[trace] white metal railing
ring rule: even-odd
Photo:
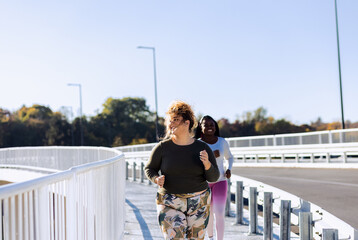
[[[5,164],[30,166],[36,168],[48,168],[62,171],[24,182],[11,184],[0,187],[0,239],[6,240],[27,239],[53,240],[62,239],[122,239],[124,234],[125,212],[125,167],[124,154],[114,149],[98,147],[81,147],[77,148],[67,147],[28,147],[24,148],[16,148],[0,149],[0,161],[3,167]]]
[[[298,145],[311,144],[323,144],[346,143],[351,143],[358,142],[358,127],[353,129],[336,130],[322,131],[308,132],[302,133],[282,134],[272,135],[254,136],[248,137],[238,137],[226,138],[231,148],[232,147],[248,147],[271,146]],[[156,143],[150,143],[148,144],[132,145],[117,147],[115,148],[123,152],[127,152],[150,151],[154,147]]]
[[[343,163],[348,167],[356,166],[358,162],[358,143],[340,143],[335,144],[327,144],[295,145],[283,146],[261,147],[235,147],[230,149],[235,159],[235,163],[282,163],[287,165],[289,163],[301,164],[308,163],[314,164],[315,163],[322,163],[332,165],[336,163]],[[355,163],[355,165],[350,165],[350,163]]]
[[[289,212],[291,212],[289,220],[288,226],[292,225],[296,226],[300,225],[300,213],[310,213],[310,219],[305,226],[300,226],[301,227],[309,230],[312,227],[310,236],[316,239],[332,239],[330,238],[322,238],[323,231],[334,229],[338,232],[338,239],[347,239],[358,240],[358,231],[348,224],[320,207],[314,204],[282,190],[271,186],[264,183],[247,178],[235,175],[232,175],[231,179],[232,183],[230,188],[230,193],[236,194],[237,187],[236,183],[241,182],[241,186],[243,186],[243,197],[250,200],[250,188],[255,188],[257,191],[257,200],[255,196],[255,202],[264,207],[265,202],[264,199],[264,193],[272,193],[272,212],[281,216],[282,202],[281,200],[290,201],[290,207]],[[126,160],[127,164],[126,169],[126,179],[129,179],[129,172],[131,172],[131,179],[136,182],[136,178],[140,178],[140,182],[144,182],[144,173],[143,171],[145,163],[148,160],[150,152],[140,152],[136,153],[132,152],[130,153],[126,153]],[[306,234],[299,239],[308,239]],[[227,198],[231,200],[231,195],[229,194]],[[257,211],[253,214],[255,214],[257,219]],[[250,219],[252,214],[250,209]]]

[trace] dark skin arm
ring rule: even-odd
[[[228,169],[227,168],[225,175],[225,176],[227,179],[231,178],[231,171]]]

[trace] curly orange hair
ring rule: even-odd
[[[189,120],[189,130],[192,134],[192,130],[196,127],[197,123],[194,113],[191,106],[183,101],[177,100],[171,103],[166,113],[165,123],[166,127],[166,133],[165,138],[170,138],[169,121],[170,117],[175,115],[183,117],[183,121]]]

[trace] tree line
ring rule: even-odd
[[[54,112],[49,107],[36,104],[30,107],[23,106],[19,109],[13,112],[0,108],[0,147],[35,146],[77,146],[81,145],[81,121],[83,126],[84,145],[89,146],[104,146],[111,147],[134,144],[150,143],[156,141],[155,117],[155,113],[150,111],[145,99],[127,97],[119,99],[109,98],[104,102],[102,111],[95,116],[87,117],[83,116],[82,119],[78,117],[71,121],[66,113],[65,109]],[[323,130],[339,129],[342,125],[338,122],[328,123],[323,123],[320,118],[310,124],[296,125],[284,119],[275,119],[267,115],[267,110],[261,107],[252,112],[245,112],[240,118],[231,123],[225,118],[218,119],[221,135],[224,137],[230,137],[264,135],[286,133],[292,133]],[[164,133],[164,119],[159,117],[158,131],[162,136]],[[358,123],[351,123],[347,121],[346,126],[350,128],[358,127]]]

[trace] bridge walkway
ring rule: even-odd
[[[126,214],[125,231],[124,240],[148,240],[163,239],[162,235],[157,222],[155,199],[157,189],[156,186],[143,184],[136,182],[132,182],[128,180],[126,183],[126,207]],[[251,240],[258,240],[263,238],[262,234],[248,236],[249,229],[248,222],[248,212],[244,210],[244,219],[245,225],[234,225],[235,218],[235,214],[232,210],[230,213],[231,217],[226,217],[225,230],[225,235],[224,239],[230,240],[233,239],[238,240],[242,239]],[[258,221],[259,225],[259,231],[264,222],[260,217]],[[279,239],[278,233],[274,234],[274,239]],[[232,204],[231,208],[233,211],[234,207]],[[205,239],[208,239],[207,235]]]

